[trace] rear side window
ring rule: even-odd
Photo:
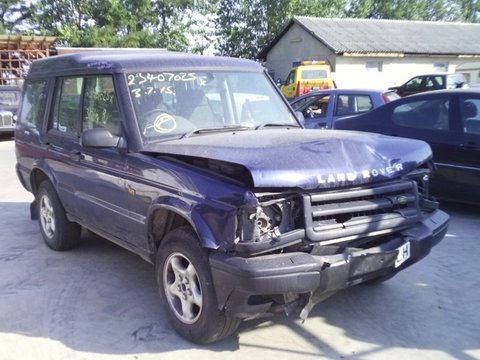
[[[43,80],[41,81],[34,81],[26,83],[25,86],[23,99],[19,121],[22,124],[32,129],[34,129],[38,132],[41,128],[43,122],[46,98],[47,80]]]
[[[444,83],[444,76],[438,75],[440,76],[430,76],[426,78],[425,86],[425,90],[435,90],[442,89],[446,87]]]
[[[353,94],[349,95],[344,94],[338,96],[336,107],[336,115],[341,116],[354,114],[368,111],[373,108],[373,103],[370,96],[368,95]]]
[[[470,134],[476,134],[480,135],[480,98],[462,97],[460,101],[461,114],[463,127],[463,132]]]
[[[405,127],[434,130],[449,130],[449,98],[440,98],[433,100],[424,100],[405,103],[395,107],[392,114],[392,120],[394,124]]]

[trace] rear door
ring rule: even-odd
[[[120,114],[112,76],[108,75],[88,76],[64,77],[57,80],[57,90],[54,96],[54,105],[50,120],[49,139],[52,167],[57,180],[56,188],[68,213],[74,216],[75,220],[104,236],[114,239],[131,242],[135,239],[133,235],[141,227],[141,223],[128,209],[129,194],[125,184],[127,173],[126,151],[118,148],[84,148],[80,142],[81,131],[97,127],[107,128],[113,136],[120,136],[122,131]]]
[[[78,165],[79,140],[80,132],[80,116],[83,84],[84,78],[79,76],[56,79],[54,99],[49,119],[47,131],[46,142],[48,149],[48,154],[45,160],[52,175],[52,181],[59,197],[68,214],[70,214],[83,221],[84,219],[80,211],[80,205],[77,201],[76,197],[77,187],[76,183],[81,170]]]

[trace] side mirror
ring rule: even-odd
[[[81,146],[85,147],[100,148],[110,148],[117,147],[119,143],[120,137],[112,135],[107,129],[99,127],[99,128],[88,129],[82,132],[81,136],[80,141]]]

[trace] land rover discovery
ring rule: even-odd
[[[173,327],[182,337],[201,344],[217,341],[235,332],[241,320],[282,311],[305,319],[313,306],[340,289],[362,283],[382,282],[423,258],[445,236],[449,218],[428,195],[428,180],[432,165],[430,148],[425,142],[356,132],[306,130],[260,64],[246,60],[154,51],[135,51],[87,52],[51,57],[33,62],[25,82],[22,104],[15,135],[18,177],[25,188],[35,195],[31,208],[31,218],[39,220],[40,230],[47,246],[58,251],[71,249],[79,244],[82,227],[128,249],[154,265],[161,298]]]

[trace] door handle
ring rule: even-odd
[[[79,161],[84,159],[84,155],[79,151],[72,151],[70,154],[70,158],[74,161]]]
[[[459,147],[463,149],[475,149],[479,147],[475,142],[469,142],[465,144],[460,144]]]

